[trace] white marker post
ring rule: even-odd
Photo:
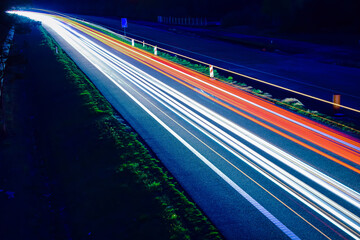
[[[214,78],[214,74],[213,65],[210,65],[210,70],[209,68],[210,72],[210,78]]]
[[[157,46],[155,46],[154,49],[154,55],[157,55]]]
[[[132,47],[134,47],[134,39],[130,40],[132,41]]]

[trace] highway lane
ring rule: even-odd
[[[359,172],[359,142],[355,139],[289,113],[261,100],[175,65],[116,41],[95,31],[63,18],[58,18],[66,24],[45,19],[43,23],[60,43],[85,71],[105,94],[115,107],[119,105],[119,112],[126,115],[134,127],[144,138],[165,164],[228,239],[249,238],[282,238],[287,236],[293,238],[335,238],[348,237],[359,238]]]

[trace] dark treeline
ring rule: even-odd
[[[192,16],[203,17],[205,16],[215,18],[221,21],[223,25],[248,25],[264,27],[276,27],[280,30],[285,31],[300,31],[311,32],[315,31],[332,32],[360,32],[360,0],[115,0],[112,1],[106,0],[101,1],[97,0],[24,0],[33,2],[33,6],[71,13],[99,15],[122,17],[126,17],[134,19],[155,20],[157,15],[166,16],[174,16],[179,17]]]

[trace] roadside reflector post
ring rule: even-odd
[[[157,55],[157,46],[155,46],[154,49],[154,55]]]
[[[340,103],[340,99],[341,95],[339,94],[333,94],[333,104],[334,102],[333,107],[334,113],[335,115],[339,114],[340,106],[339,107]]]
[[[132,45],[134,48],[134,39],[130,40],[132,41]]]
[[[56,45],[56,54],[58,54],[58,47]]]
[[[209,72],[210,70],[210,78],[214,78],[214,74],[213,65],[210,65]]]
[[[145,47],[145,42],[143,40],[143,47]]]

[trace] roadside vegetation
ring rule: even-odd
[[[84,107],[88,113],[86,118],[79,121],[86,121],[87,126],[91,122],[91,126],[96,126],[96,130],[91,130],[90,133],[98,135],[98,147],[103,149],[101,158],[110,158],[117,163],[116,171],[119,176],[127,176],[130,182],[131,179],[142,185],[148,194],[142,195],[140,189],[134,189],[131,191],[140,191],[138,198],[146,197],[140,201],[151,201],[156,202],[161,210],[161,215],[169,230],[170,234],[170,239],[222,239],[221,235],[193,202],[187,197],[178,184],[173,178],[164,168],[159,161],[150,154],[148,150],[139,139],[137,135],[121,118],[107,101],[68,56],[61,49],[48,33],[41,26],[40,29],[44,39],[44,43],[51,49],[56,56],[57,61],[64,67],[67,79],[80,97]],[[146,212],[141,215],[144,220],[148,217]]]
[[[360,127],[353,122],[341,120],[320,112],[306,108],[297,98],[289,98],[279,99],[274,97],[269,93],[265,92],[260,89],[254,88],[241,81],[242,78],[235,80],[236,76],[225,76],[214,68],[214,79],[233,85],[233,86],[262,98],[266,99],[281,107],[319,122],[335,128],[355,135],[360,137]],[[168,60],[200,73],[209,77],[209,66],[201,64],[169,52],[170,53],[157,49],[157,55]],[[80,23],[104,33],[114,38],[127,44],[131,45],[131,41],[128,39],[120,35],[106,29],[100,26],[77,20]],[[154,46],[137,42],[135,42],[134,46],[150,53],[154,53]]]

